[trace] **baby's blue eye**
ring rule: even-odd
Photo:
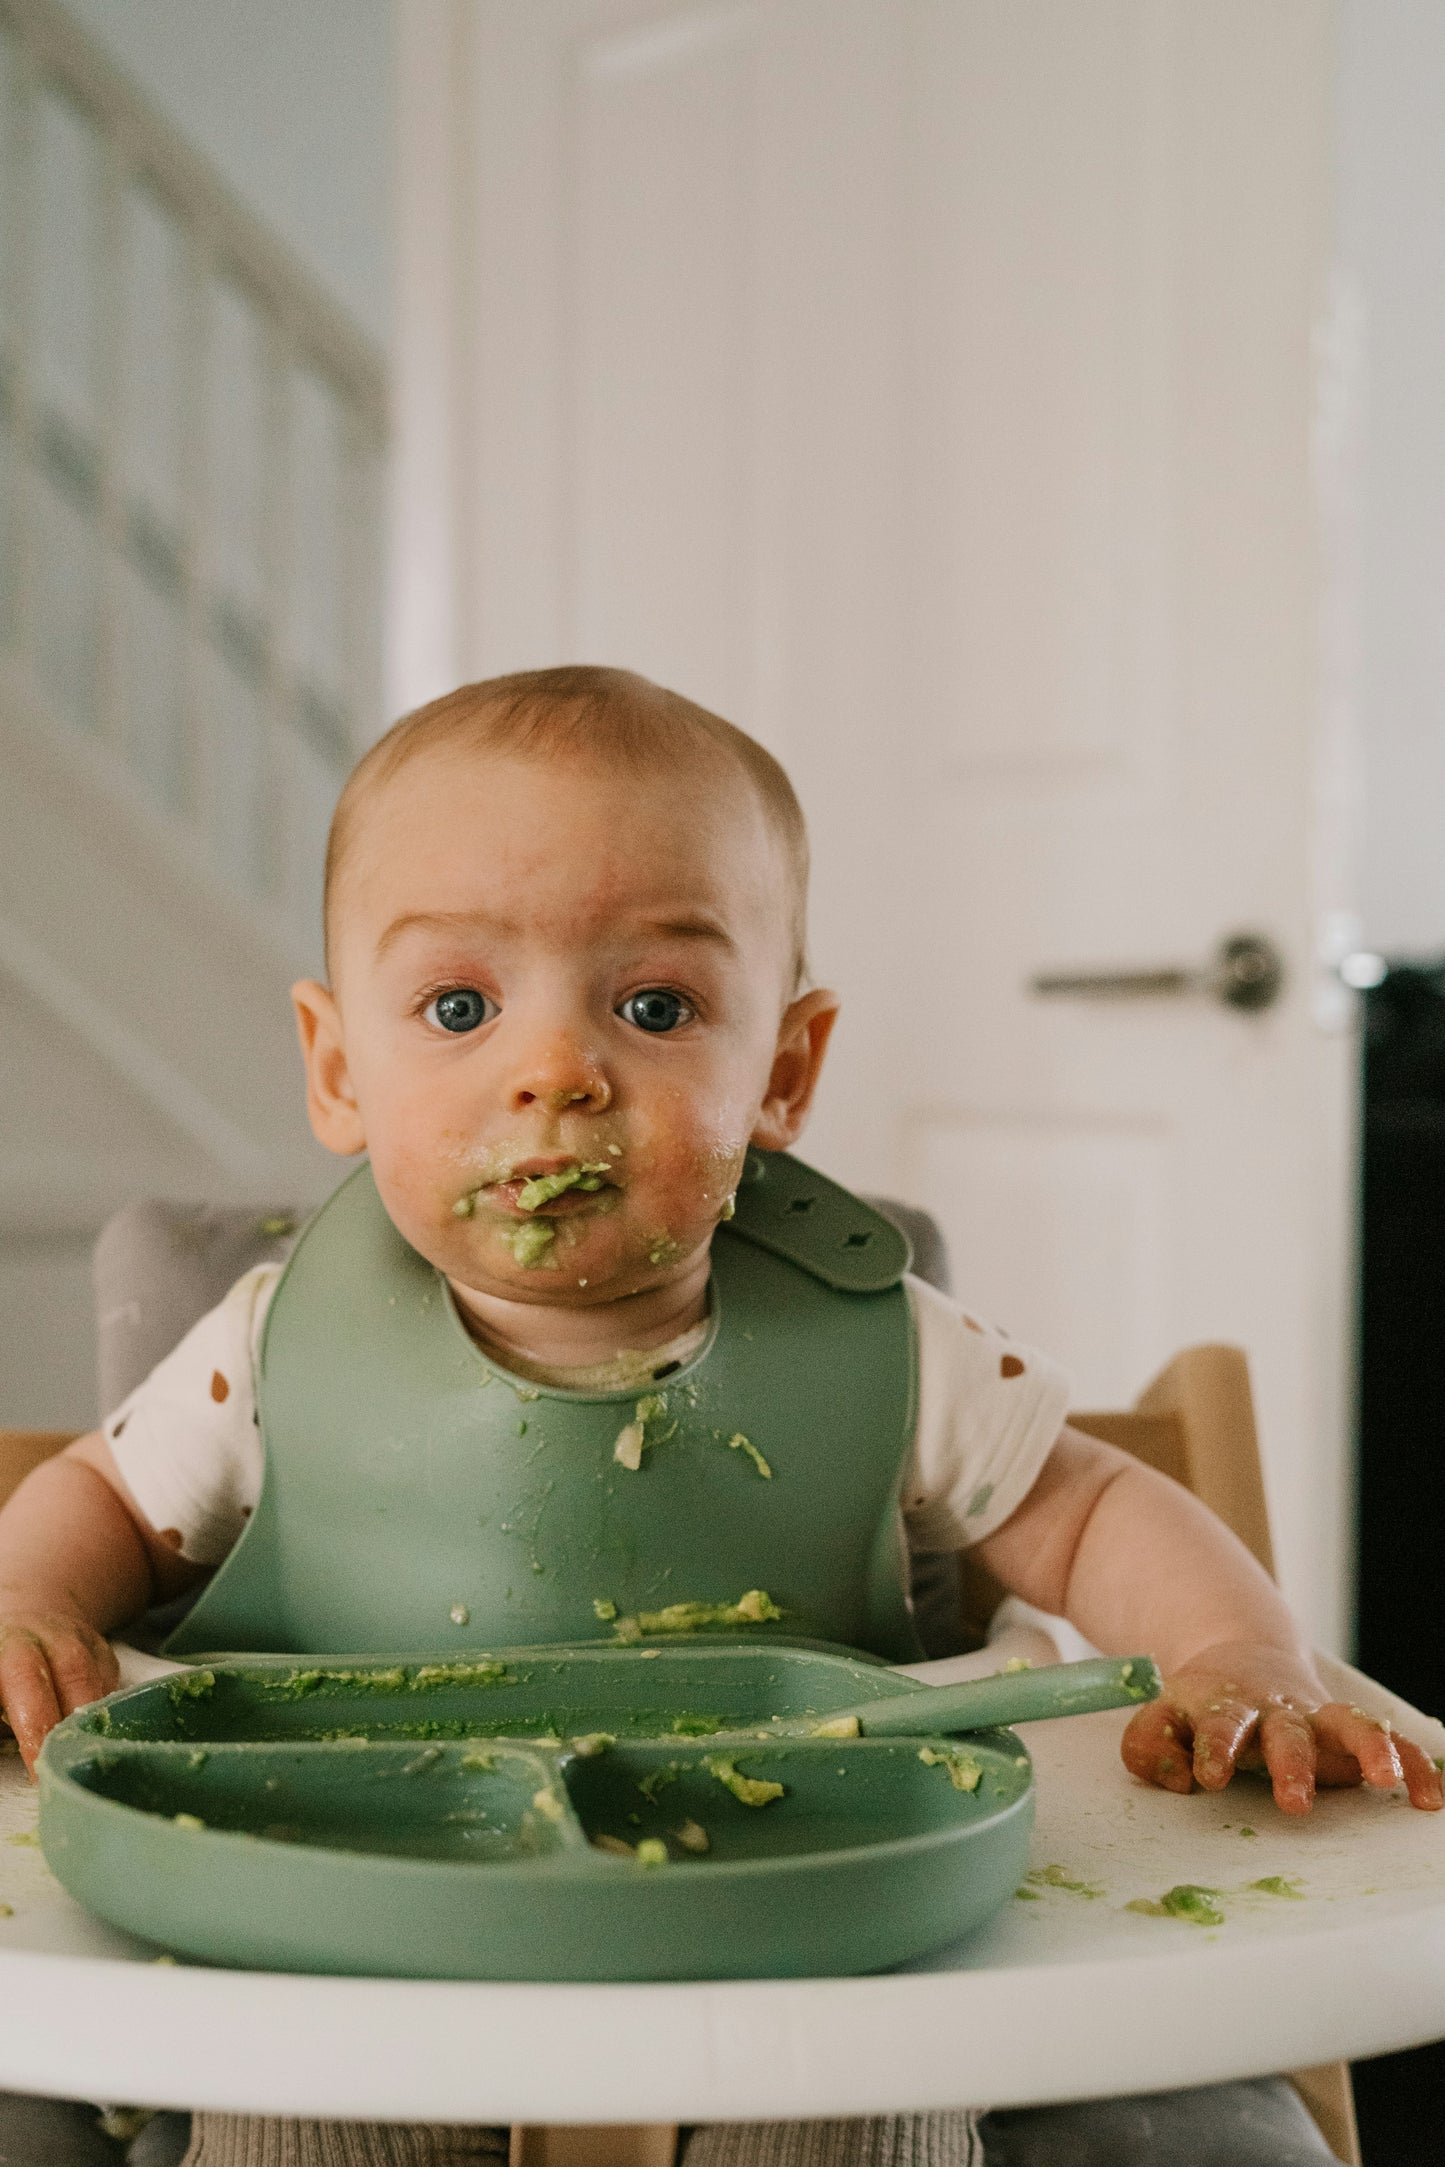
[[[618,1013],[642,1030],[652,1033],[670,1032],[691,1018],[694,1012],[682,997],[666,989],[647,989],[626,998]]]
[[[451,1033],[460,1034],[470,1032],[499,1012],[495,1004],[473,988],[455,988],[444,992],[431,1002],[424,1013],[426,1020]]]

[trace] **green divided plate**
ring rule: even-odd
[[[921,1686],[917,1734],[866,1736],[867,1703],[896,1705],[911,1683],[866,1658],[806,1644],[694,1641],[658,1647],[575,1646],[502,1650],[492,1659],[231,1657],[118,1693],[71,1716],[50,1735],[40,1761],[40,1836],[49,1865],[78,1901],[113,1923],[183,1954],[224,1964],[341,1973],[512,1980],[629,1980],[849,1974],[891,1967],[975,1929],[1006,1900],[1025,1872],[1033,1806],[1030,1759],[1014,1735],[994,1728],[940,1748],[933,1693]],[[864,1736],[794,1735],[841,1709],[862,1711]]]

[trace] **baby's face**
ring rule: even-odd
[[[790,1010],[791,932],[780,852],[746,783],[723,766],[648,777],[500,756],[435,753],[416,758],[362,810],[339,886],[333,920],[334,991],[299,988],[315,1127],[333,1150],[368,1149],[379,1190],[394,1223],[417,1250],[460,1286],[516,1300],[589,1306],[658,1286],[689,1266],[727,1213],[749,1139],[780,1146],[800,1122],[780,1112],[774,1071]],[[308,1033],[306,1000],[320,1017]]]

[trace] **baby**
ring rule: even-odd
[[[689,1620],[853,1642],[900,1661],[914,1655],[903,1534],[932,1549],[969,1545],[1004,1585],[1112,1652],[1152,1649],[1167,1677],[1163,1696],[1129,1721],[1122,1754],[1135,1777],[1177,1792],[1223,1788],[1239,1765],[1263,1763],[1285,1814],[1308,1813],[1317,1784],[1405,1785],[1413,1806],[1439,1809],[1442,1777],[1422,1749],[1327,1693],[1276,1587],[1234,1536],[1181,1488],[1065,1423],[1065,1380],[1043,1356],[1001,1338],[889,1261],[886,1223],[819,1181],[817,1210],[768,1218],[770,1188],[807,1119],[839,1004],[804,972],[805,831],[788,778],[751,738],[678,696],[618,670],[540,671],[466,687],[404,719],[360,762],[339,801],[326,869],[328,983],[294,988],[313,1131],[337,1155],[368,1157],[304,1235],[288,1273],[252,1271],[104,1425],[31,1474],[0,1515],[0,1700],[29,1766],[57,1718],[116,1684],[106,1633],[209,1579],[179,1645],[324,1649],[476,1647],[666,1630]],[[529,1410],[549,1443],[513,1516]],[[851,1227],[828,1248],[817,1221]]]

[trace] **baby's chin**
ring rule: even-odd
[[[631,1198],[627,1206],[524,1216],[478,1211],[468,1220],[440,1228],[424,1253],[451,1281],[480,1294],[552,1307],[593,1307],[659,1287],[685,1272],[709,1242],[719,1215],[712,1207],[694,1202],[690,1210],[634,1215]]]

